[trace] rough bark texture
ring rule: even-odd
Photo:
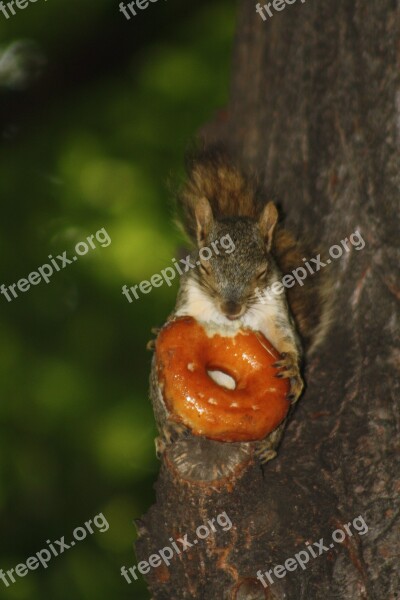
[[[329,248],[359,229],[366,243],[364,250],[352,250],[332,262],[334,311],[330,330],[317,355],[308,360],[306,371],[307,388],[288,427],[277,458],[262,471],[244,450],[240,469],[232,468],[227,478],[202,483],[182,475],[167,453],[157,485],[157,502],[139,525],[138,558],[142,560],[170,543],[167,538],[186,535],[193,540],[197,526],[226,510],[234,526],[228,531],[219,530],[171,561],[171,566],[153,568],[146,577],[154,599],[276,599],[394,600],[400,597],[399,552],[400,493],[398,379],[400,356],[396,335],[400,289],[394,278],[399,264],[398,240],[400,111],[399,28],[400,7],[395,0],[313,0],[288,6],[264,23],[256,13],[253,0],[245,0],[239,13],[230,105],[224,119],[205,128],[205,137],[223,139],[240,153],[246,163],[263,171],[267,188],[281,204],[291,225],[300,233],[318,234],[325,258]],[[265,572],[303,549],[306,541],[331,540],[332,531],[362,514],[370,530],[365,535],[349,537],[306,565],[307,569],[290,572],[265,589],[255,577],[258,570]]]

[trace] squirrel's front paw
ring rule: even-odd
[[[300,373],[298,361],[296,355],[293,353],[281,353],[282,359],[276,362],[273,366],[280,370],[275,376],[279,378],[290,378],[290,391],[288,395],[288,398],[293,405],[299,399],[304,387],[304,383]]]

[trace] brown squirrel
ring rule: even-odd
[[[320,276],[307,278],[302,285],[294,285],[286,290],[281,286],[280,292],[264,295],[263,291],[282,280],[282,276],[305,264],[303,258],[310,255],[309,249],[299,243],[292,234],[278,223],[278,212],[274,202],[267,202],[264,194],[255,177],[244,173],[223,151],[215,149],[198,152],[188,160],[188,179],[179,194],[179,202],[183,212],[183,227],[197,248],[191,256],[197,266],[183,273],[175,309],[170,317],[191,316],[200,322],[212,323],[234,331],[243,327],[262,332],[283,357],[275,366],[280,369],[277,376],[290,379],[290,399],[293,404],[298,400],[304,387],[301,371],[303,347],[317,344],[323,330],[322,318],[325,302],[325,295]],[[257,451],[263,463],[277,455],[275,449],[281,439],[284,423],[259,444]],[[214,248],[224,236],[229,238],[234,246],[234,252],[212,252],[207,261],[202,256],[202,248]],[[172,424],[172,435],[166,435],[167,443],[182,431],[176,424]]]

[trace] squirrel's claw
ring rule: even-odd
[[[268,447],[260,447],[256,449],[255,453],[257,457],[261,464],[265,464],[271,460],[272,460],[277,456],[277,452],[274,450]]]
[[[190,432],[186,426],[181,423],[175,422],[170,420],[163,430],[163,436],[167,445],[172,444],[180,438],[184,438],[188,436]]]
[[[155,438],[155,445],[156,457],[160,460],[162,456],[165,452],[168,446],[179,440],[188,436],[190,432],[188,428],[182,424],[176,422],[168,421],[166,425],[162,429],[159,436]]]
[[[175,442],[179,439],[187,437],[190,433],[188,428],[182,424],[177,422],[169,421],[163,428],[160,436],[155,439],[155,443],[156,455],[159,460],[169,445],[173,444]]]
[[[263,466],[268,462],[276,457],[277,453],[276,449],[282,437],[285,426],[285,420],[272,432],[264,439],[257,444],[255,450],[255,454],[258,459]]]
[[[155,347],[156,339],[151,339],[153,340],[148,341],[146,345],[146,349],[150,351],[154,351]],[[154,327],[152,328],[151,329],[151,333],[155,335],[157,337],[162,328]]]
[[[149,340],[146,345],[146,349],[150,351],[154,351],[155,347],[155,341],[157,340]]]
[[[304,388],[304,383],[299,373],[296,377],[292,377],[290,381],[290,392],[288,396],[288,398],[292,404],[295,404],[301,395]]]
[[[286,353],[281,355],[282,356],[281,360],[277,361],[273,366],[278,369],[282,369],[274,376],[278,378],[290,378],[290,391],[287,398],[293,403],[295,403],[301,395],[304,385],[301,375],[297,359],[295,355],[296,354]]]
[[[165,452],[166,446],[165,440],[160,436],[159,436],[154,440],[155,444],[156,456],[159,461],[164,452]]]

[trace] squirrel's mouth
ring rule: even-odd
[[[243,313],[239,313],[241,314],[235,315],[225,314],[226,318],[227,318],[231,321],[233,321],[237,320],[241,317]]]

